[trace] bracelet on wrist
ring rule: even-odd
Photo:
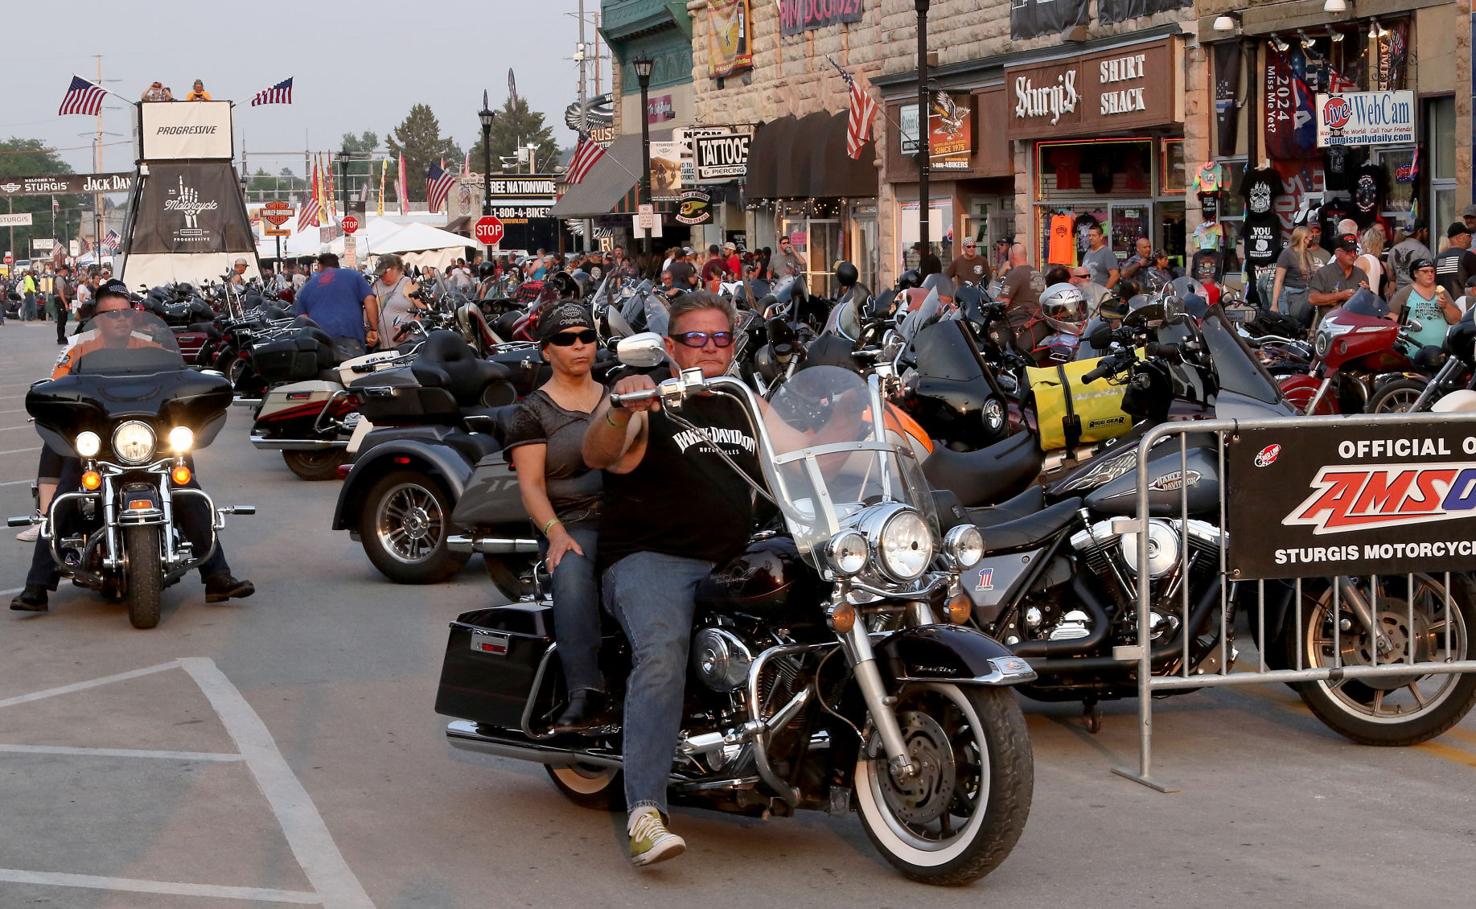
[[[544,524],[542,528],[542,533],[546,538],[554,525],[562,525],[561,521],[558,517],[554,517]]]
[[[618,429],[624,429],[629,423],[629,418],[623,422],[617,422],[612,418],[612,413],[615,407],[612,407],[606,411],[605,418],[606,422],[613,428]]]

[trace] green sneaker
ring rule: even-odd
[[[637,866],[647,866],[681,855],[686,849],[685,841],[667,828],[659,812],[653,808],[643,807],[632,813],[628,828],[630,839],[630,855],[632,863]]]

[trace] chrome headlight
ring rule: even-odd
[[[101,444],[100,437],[95,432],[85,431],[75,437],[74,446],[79,456],[83,458],[93,458],[99,453]]]
[[[855,530],[846,530],[838,533],[827,542],[823,548],[825,564],[839,577],[850,577],[860,572],[865,568],[868,557],[868,547],[865,535]]]
[[[984,539],[978,528],[970,523],[953,527],[944,537],[943,550],[960,570],[971,568],[984,557]]]
[[[125,464],[141,464],[149,460],[154,453],[156,441],[154,430],[146,423],[139,421],[129,421],[122,424],[114,431],[112,439],[112,449],[117,458]]]
[[[912,508],[897,506],[882,511],[870,520],[865,521],[869,545],[876,554],[881,571],[892,580],[900,582],[913,580],[921,576],[932,561],[934,546],[931,531],[923,517]]]
[[[188,426],[176,426],[171,429],[168,435],[168,439],[171,451],[177,454],[187,453],[193,447],[194,437],[193,431]]]

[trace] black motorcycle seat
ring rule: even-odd
[[[1034,436],[1027,432],[1021,432],[984,448],[971,452],[960,452],[938,445],[923,463],[923,471],[931,486],[952,491],[965,506],[980,506],[1000,501],[1016,494],[1031,484],[1039,474],[1043,459]]]
[[[445,330],[432,331],[422,346],[416,363],[412,370],[419,379],[424,371],[429,376],[432,370],[438,370],[446,377],[439,384],[448,389],[461,407],[481,406],[484,389],[492,382],[509,380],[510,374],[505,367],[480,358],[472,348],[457,333]],[[423,384],[433,384],[423,380]]]
[[[1082,503],[1081,498],[1071,498],[1058,503],[1032,515],[988,526],[979,526],[984,538],[986,552],[992,553],[1036,547],[1070,525],[1075,520]]]
[[[465,457],[469,464],[475,464],[485,457],[497,453],[502,447],[499,439],[491,435],[480,433],[452,432],[443,437],[443,442]]]
[[[997,505],[971,508],[967,508],[966,512],[971,522],[980,527],[999,524],[1027,517],[1043,510],[1046,506],[1044,486],[1032,485],[1019,494]]]

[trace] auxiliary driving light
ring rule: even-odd
[[[181,454],[188,452],[193,447],[194,437],[193,431],[188,426],[176,426],[169,431],[168,440],[171,449],[174,453]]]
[[[984,539],[977,527],[971,524],[963,524],[950,529],[945,536],[943,550],[952,559],[960,570],[971,568],[984,557]]]
[[[90,431],[83,431],[77,435],[74,441],[74,446],[79,456],[83,458],[94,458],[100,451],[101,439],[97,433]]]
[[[832,537],[825,546],[825,558],[834,573],[842,577],[849,577],[858,573],[865,567],[868,556],[868,548],[865,536],[856,530],[845,530]]]
[[[102,476],[97,470],[89,470],[82,474],[81,481],[83,488],[89,491],[95,491],[99,489],[102,484]]]

